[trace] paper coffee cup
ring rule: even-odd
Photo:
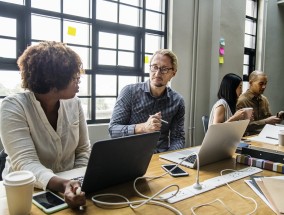
[[[284,146],[284,130],[280,130],[278,134],[278,140],[279,146]]]
[[[3,183],[5,187],[9,211],[10,215],[27,215],[30,213],[32,204],[32,197],[34,189],[34,185],[35,177],[32,172],[28,171],[17,171],[10,173],[4,177]]]
[[[245,109],[245,119],[250,119],[252,115],[253,111],[253,108],[251,107],[246,107],[248,108],[243,108],[244,111]]]

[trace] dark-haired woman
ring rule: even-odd
[[[240,120],[244,119],[245,115],[245,110],[241,109],[241,110],[236,111],[236,105],[238,97],[241,95],[242,91],[242,79],[238,75],[231,73],[229,73],[224,76],[221,82],[220,87],[218,92],[218,96],[219,100],[215,103],[211,111],[209,121],[209,126],[212,124],[228,122]]]
[[[70,207],[74,208],[85,204],[86,200],[84,192],[76,194],[76,190],[80,187],[80,182],[68,180],[58,177],[55,173],[85,166],[87,165],[90,152],[90,143],[88,135],[86,122],[84,116],[80,100],[75,96],[79,89],[80,76],[82,69],[82,63],[80,57],[71,49],[62,43],[56,42],[42,42],[36,45],[29,46],[19,58],[17,62],[19,67],[22,79],[22,87],[28,91],[7,97],[2,101],[1,108],[1,136],[5,151],[8,155],[2,176],[14,171],[27,170],[33,172],[36,178],[35,186],[42,189],[47,189],[64,193],[65,200]]]

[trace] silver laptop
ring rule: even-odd
[[[231,157],[234,153],[249,123],[249,120],[242,120],[238,121],[224,123],[214,124],[209,127],[202,142],[201,146],[173,152],[162,154],[158,157],[177,163],[189,155],[194,151],[198,153],[199,159],[199,165],[202,166],[209,164]],[[196,168],[196,156],[193,155],[188,159],[184,161],[181,165],[191,168]]]
[[[108,187],[133,180],[145,174],[157,144],[161,132],[154,132],[152,133],[147,133],[99,141],[94,143],[88,163],[87,167],[75,169],[68,171],[57,173],[58,176],[68,179],[82,179],[82,190],[87,194],[95,192]]]

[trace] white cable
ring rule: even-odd
[[[198,206],[193,206],[191,209],[192,214],[195,215],[197,214],[194,212],[197,208],[199,208],[205,206],[209,206],[215,202],[217,201],[221,203],[227,211],[231,214],[233,214],[229,209],[224,203],[224,202],[219,199],[216,199],[212,201],[204,204],[196,205]]]
[[[139,177],[134,180],[133,187],[136,193],[141,197],[147,199],[145,200],[129,201],[127,198],[121,195],[117,194],[110,193],[108,194],[101,194],[95,195],[91,198],[93,202],[99,206],[124,206],[124,207],[128,206],[132,208],[133,209],[135,209],[142,206],[146,204],[152,204],[161,206],[166,208],[174,212],[175,214],[182,215],[180,211],[173,207],[165,203],[164,203],[160,201],[165,201],[175,196],[179,191],[179,186],[174,184],[170,185],[167,186],[162,189],[150,197],[143,194],[138,191],[136,187],[136,182],[141,179],[147,179],[150,181],[155,179],[160,178],[170,173],[168,172],[158,176],[150,177],[152,176]],[[186,157],[182,159],[179,163],[174,166],[170,171],[172,171],[176,168],[184,161],[194,154],[196,155],[197,167],[197,177],[196,181],[197,187],[201,186],[199,183],[199,158],[197,153],[193,152]],[[104,197],[105,196],[113,196],[121,198],[125,200],[125,202],[111,202],[101,201],[96,198]],[[176,187],[177,189],[175,193],[174,194],[167,198],[154,198],[156,197],[171,187]]]

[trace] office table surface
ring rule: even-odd
[[[230,210],[235,214],[247,214],[253,210],[255,206],[254,203],[241,197],[230,190],[226,185],[201,194],[170,205],[181,211],[182,214],[191,214],[191,207],[210,202],[218,198],[223,201]],[[83,211],[67,209],[54,213],[55,214],[69,215],[70,214],[84,214],[82,215],[93,214],[108,215],[117,214],[121,215],[136,214],[159,214],[161,215],[174,214],[173,212],[163,207],[148,204],[134,210],[128,207],[122,208],[102,208],[95,205],[91,200],[91,195],[87,200],[86,208]],[[172,184],[177,184],[181,188],[189,186],[196,182],[196,170],[183,167],[190,175],[185,177],[179,177],[175,178],[169,175],[150,181],[141,181],[138,185],[138,189],[144,194],[149,196],[154,194],[166,186]],[[220,171],[224,169],[241,169],[247,167],[246,165],[238,164],[236,163],[234,158],[230,158],[210,165],[204,166],[200,168],[200,182],[220,175]],[[258,205],[257,210],[255,214],[275,214],[248,186],[244,181],[244,178],[237,181],[229,184],[233,187],[232,188],[239,192],[243,195],[251,197],[255,199]],[[104,190],[98,193],[117,193],[125,196],[131,200],[135,200],[142,199],[135,193],[131,182],[119,185]],[[155,176],[163,174],[164,170],[161,168],[161,164],[171,163],[162,159],[161,160],[157,154],[153,156],[146,174],[148,176]],[[229,214],[224,207],[224,206],[217,202],[216,202],[210,206],[202,207],[195,211],[196,214]],[[0,182],[0,214],[3,215],[9,214],[6,199],[5,189],[2,182]],[[283,151],[280,147],[262,143],[257,143],[253,142],[252,145]],[[263,171],[255,175],[270,176],[282,175],[271,171],[263,170]],[[44,214],[40,209],[33,205],[30,215],[35,215]],[[171,190],[165,191],[166,193],[174,189],[173,188]]]

